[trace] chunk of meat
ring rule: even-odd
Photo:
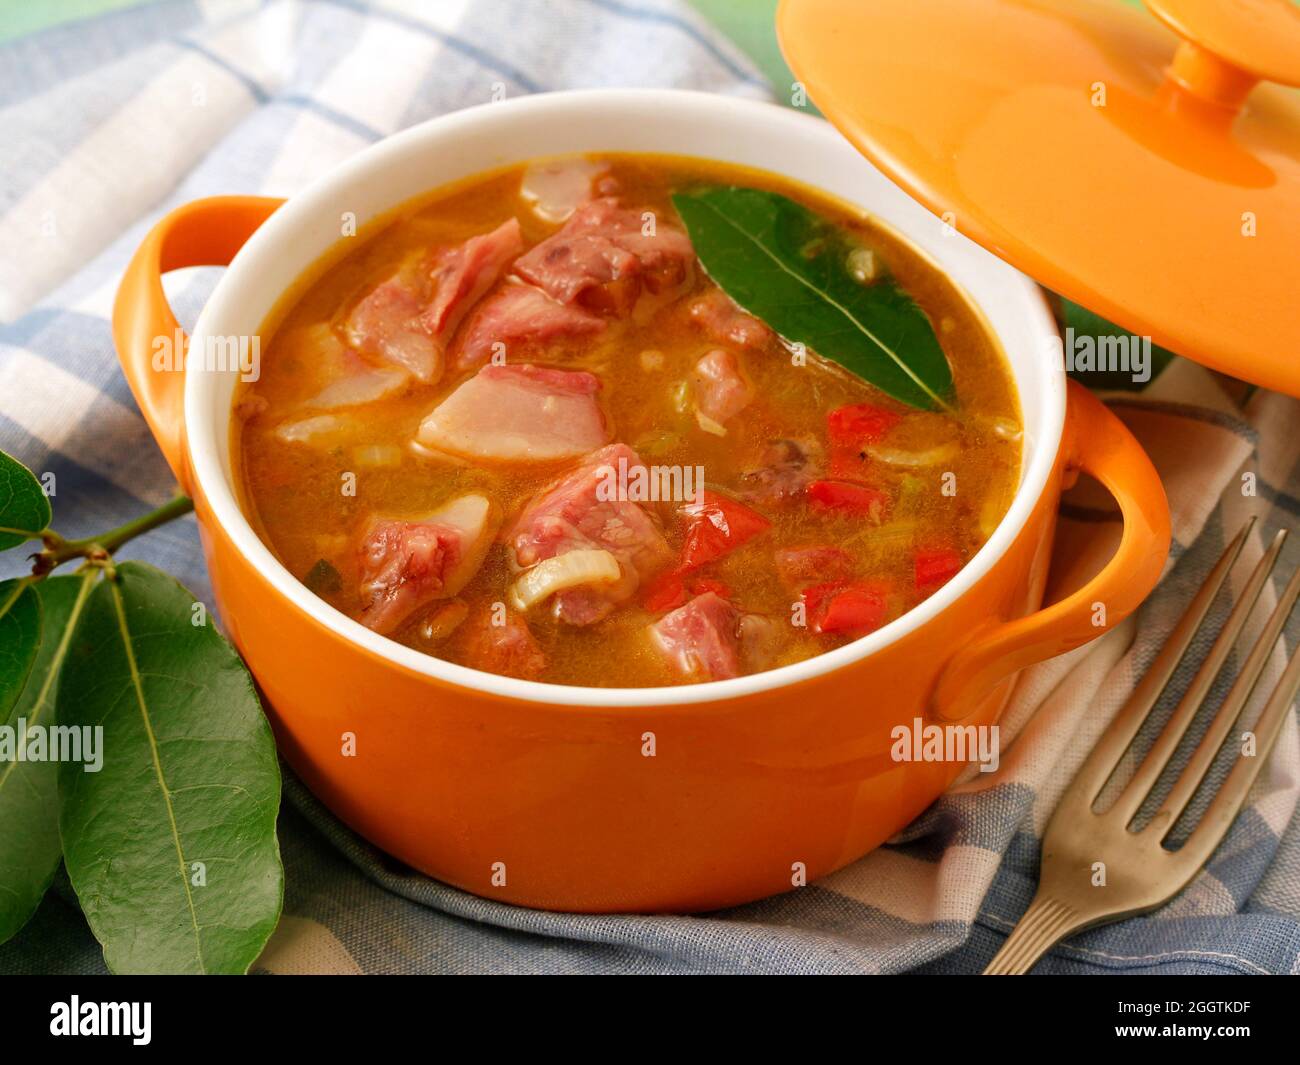
[[[359,547],[362,607],[357,619],[376,632],[389,635],[421,608],[434,601],[456,595],[477,572],[500,524],[500,511],[485,495],[471,494],[454,499],[420,520],[372,517],[362,531]]]
[[[465,315],[502,275],[511,262],[523,252],[523,242],[518,221],[513,217],[493,231],[470,238],[462,244],[441,250],[434,255],[430,276],[435,286],[433,300],[422,316],[422,323],[440,349],[444,350]]]
[[[612,238],[618,245],[636,256],[640,264],[642,285],[650,292],[657,294],[680,286],[691,277],[695,256],[694,248],[686,231],[646,209],[626,209],[618,207],[615,199],[594,200],[588,215],[588,223],[594,228],[613,230]]]
[[[768,442],[758,457],[757,463],[741,474],[739,479],[742,487],[737,495],[749,502],[776,504],[804,495],[807,485],[819,475],[821,464],[821,451],[815,441],[776,439]]]
[[[442,350],[423,321],[424,303],[416,287],[399,273],[378,284],[352,309],[343,329],[350,345],[364,356],[390,363],[408,372],[424,383],[435,383],[443,373]]]
[[[775,563],[778,576],[784,586],[792,592],[799,592],[808,586],[830,581],[839,581],[848,577],[852,568],[852,557],[843,549],[831,546],[809,546],[778,549],[775,553]]]
[[[776,334],[768,325],[740,308],[720,288],[715,288],[692,301],[689,310],[690,318],[715,343],[733,344],[746,349],[761,349],[770,345],[776,338]]]
[[[636,593],[639,584],[670,563],[674,555],[657,523],[639,503],[625,500],[608,491],[622,459],[629,471],[643,465],[633,449],[619,442],[590,455],[579,469],[565,476],[530,502],[505,535],[515,568],[524,569],[573,550],[602,550],[611,553],[620,565],[621,576],[618,580],[560,590],[551,599],[556,616],[570,624],[583,625],[598,621]]]
[[[485,604],[470,615],[458,628],[450,641],[449,648],[459,661],[469,667],[491,673],[525,679],[534,679],[541,675],[547,664],[545,655],[522,616],[515,612]]]
[[[595,397],[601,382],[592,374],[582,371],[568,371],[525,364],[487,365],[445,399],[421,422],[416,439],[425,447],[478,460],[509,462],[549,462],[583,455],[604,444],[610,438],[606,419]]]
[[[493,354],[495,344],[500,343],[504,354],[509,357],[568,338],[593,335],[605,329],[605,321],[577,307],[555,301],[539,288],[516,280],[503,285],[479,305],[453,344],[451,357],[456,370],[468,370],[487,362]]]
[[[690,274],[695,252],[685,231],[641,211],[621,207],[614,198],[606,197],[591,201],[578,209],[561,230],[537,244],[515,263],[516,273],[562,303],[576,303],[598,313],[619,317],[630,312],[643,287],[654,294],[682,284]]]
[[[740,674],[741,666],[739,626],[741,616],[735,605],[713,592],[707,592],[697,596],[650,626],[651,640],[672,667],[685,678],[692,680],[716,680],[733,678]]]
[[[733,352],[719,348],[710,351],[697,362],[691,376],[691,382],[697,417],[702,427],[709,429],[713,426],[722,427],[754,399],[754,388],[744,375],[738,358]]]

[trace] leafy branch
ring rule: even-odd
[[[84,558],[93,563],[101,563],[126,542],[193,510],[193,502],[186,495],[177,497],[153,511],[100,535],[74,540],[67,540],[53,530],[48,528],[40,533],[45,548],[34,555],[33,576],[40,579],[58,566],[77,558]]]
[[[115,563],[113,555],[123,544],[194,509],[184,496],[97,536],[69,540],[51,528],[50,502],[31,471],[0,451],[0,552],[40,540],[29,575],[0,582],[0,943],[14,935],[32,917],[62,861],[110,967],[117,972],[246,972],[278,922],[284,881],[275,830],[281,783],[272,737],[246,668],[189,592],[164,572],[140,562]],[[56,568],[80,560],[81,566],[70,576],[53,575]]]

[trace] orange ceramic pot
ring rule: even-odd
[[[618,90],[543,95],[457,113],[396,135],[358,155],[290,202],[228,196],[191,203],[164,218],[142,244],[123,281],[113,318],[116,340],[132,388],[175,473],[194,498],[221,618],[263,690],[282,753],[312,791],[348,825],[389,853],[430,875],[485,897],[550,909],[586,911],[698,911],[747,902],[826,875],[880,844],[932,802],[962,768],[961,763],[893,760],[894,729],[914,722],[994,723],[1016,670],[1094,638],[1133,611],[1157,580],[1170,543],[1167,504],[1153,467],[1125,428],[1085,391],[1066,383],[1053,321],[1035,284],[936,220],[875,170],[822,121],[767,105],[690,93]],[[665,689],[577,688],[503,678],[440,661],[380,637],[311,595],[260,541],[241,511],[231,477],[229,422],[235,375],[205,364],[177,374],[152,358],[156,338],[173,336],[177,327],[163,295],[161,273],[188,265],[230,263],[189,341],[192,353],[212,338],[256,335],[282,295],[338,244],[345,214],[363,224],[442,184],[511,162],[541,155],[605,150],[702,156],[781,173],[859,206],[901,232],[967,292],[1001,340],[1019,391],[1027,434],[1021,484],[1007,515],[986,545],[950,583],[911,612],[859,641],[805,662],[738,679]],[[1125,518],[1122,542],[1112,561],[1085,588],[1046,608],[1041,604],[1061,486],[1080,469],[1093,474],[1116,496]],[[1093,624],[1103,603],[1106,626]]]

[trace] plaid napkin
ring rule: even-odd
[[[168,497],[173,486],[117,368],[107,325],[113,291],[129,255],[160,214],[198,195],[243,192],[288,195],[344,157],[398,128],[492,96],[595,85],[678,86],[767,98],[770,91],[742,56],[674,0],[484,0],[228,3],[154,2],[0,47],[0,115],[7,151],[0,155],[0,447],[57,479],[56,513],[62,531],[75,537],[102,530]],[[1143,391],[1111,398],[1114,408],[1149,449],[1169,490],[1175,541],[1169,572],[1140,613],[1092,645],[1024,672],[1003,721],[1003,757],[995,774],[969,773],[897,839],[844,870],[798,891],[722,913],[692,917],[592,916],[539,913],[477,898],[413,873],[344,829],[289,773],[280,828],[287,879],[285,915],[256,969],[272,973],[575,972],[972,972],[982,968],[1027,905],[1036,883],[1039,836],[1064,785],[1153,657],[1178,614],[1233,533],[1250,513],[1262,519],[1244,554],[1252,562],[1274,527],[1290,524],[1297,510],[1298,403],[1258,390],[1243,400],[1195,364],[1177,361]],[[1037,972],[1283,973],[1300,970],[1300,739],[1293,715],[1245,811],[1206,869],[1174,902],[1154,914],[1083,934],[1054,950]],[[102,972],[103,961],[64,881],[51,893],[28,928],[0,949],[0,972]],[[1076,585],[1107,558],[1119,535],[1112,502],[1085,486],[1070,495],[1059,530],[1053,595]],[[137,540],[122,553],[166,567],[202,598],[211,597],[191,519]],[[191,326],[217,272],[194,269],[168,278],[168,289],[181,321]],[[1271,688],[1284,658],[1277,652],[1260,687]],[[0,578],[18,572],[19,558],[0,555]]]

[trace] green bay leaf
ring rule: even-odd
[[[49,761],[13,761],[0,761],[0,943],[7,940],[24,926],[42,899],[57,870],[61,855],[58,821],[57,764]],[[29,587],[26,593],[39,603],[40,627],[38,644],[26,682],[6,721],[16,729],[20,717],[28,727],[47,727],[55,722],[54,711],[59,672],[80,612],[99,573],[88,571],[73,576],[49,577]]]
[[[6,722],[9,711],[23,690],[36,655],[41,633],[41,604],[30,578],[20,578],[0,582],[0,725]]]
[[[255,960],[276,925],[282,903],[283,875],[275,833],[281,782],[273,739],[248,673],[234,651],[210,624],[192,625],[194,598],[174,579],[149,565],[126,561],[94,589],[75,635],[57,695],[60,725],[103,726],[103,769],[93,774],[70,762],[60,766],[59,785],[64,862],[92,930],[103,946],[107,965],[117,973],[243,973]]]
[[[853,247],[843,232],[803,205],[772,191],[730,186],[716,186],[674,194],[673,203],[686,226],[704,270],[740,307],[768,324],[787,341],[802,343],[815,353],[837,363],[894,398],[920,409],[945,406],[952,392],[951,370],[928,317],[909,295],[888,276],[866,284],[853,277],[846,260]]]
[[[0,551],[6,550],[38,537],[48,527],[51,517],[50,504],[38,480],[28,468],[0,450]]]

